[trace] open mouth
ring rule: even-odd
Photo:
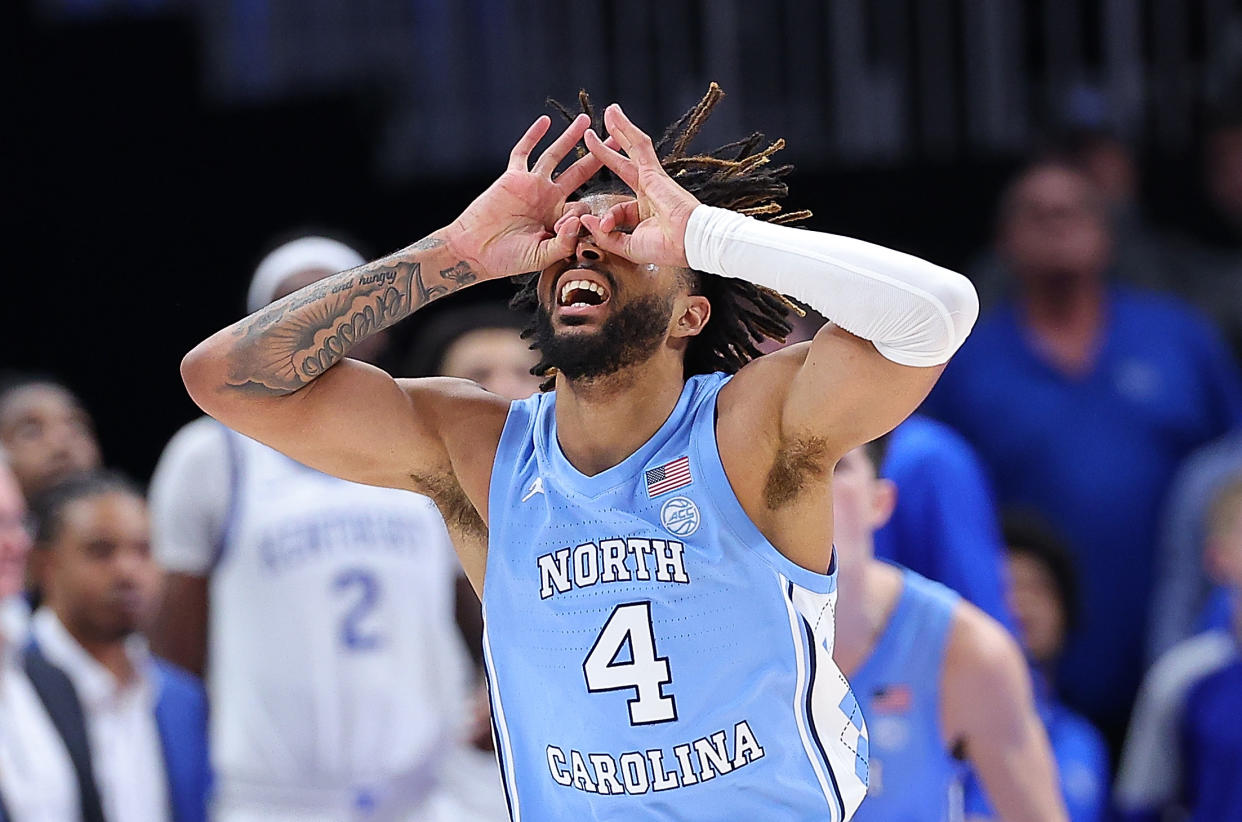
[[[590,313],[591,309],[599,307],[608,302],[611,296],[610,286],[600,273],[584,269],[576,269],[564,273],[557,287],[556,303],[561,313],[568,314]]]

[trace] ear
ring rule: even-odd
[[[872,505],[872,524],[873,530],[878,530],[888,522],[892,515],[897,502],[897,486],[890,480],[878,477],[875,481]]]
[[[671,336],[686,338],[696,336],[706,327],[711,315],[711,306],[708,298],[700,295],[686,295],[678,298],[680,312],[675,318]]]

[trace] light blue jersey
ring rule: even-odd
[[[963,788],[967,767],[946,748],[940,724],[940,687],[945,651],[955,609],[961,600],[958,594],[907,569],[904,573],[902,593],[884,630],[863,666],[850,678],[870,724],[872,782],[868,797],[856,818],[859,822],[902,822],[915,819],[930,822],[957,822],[963,818]]]
[[[490,542],[484,595],[486,656],[498,753],[513,820],[848,820],[867,789],[867,737],[858,705],[831,658],[836,574],[815,574],[789,561],[762,536],[735,498],[718,455],[714,425],[717,393],[729,377],[714,373],[690,378],[672,414],[651,439],[623,462],[594,476],[583,476],[564,458],[557,441],[554,392],[513,403],[498,447],[490,488]]]

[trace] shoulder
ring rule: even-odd
[[[175,433],[166,446],[160,460],[161,464],[186,462],[212,458],[224,453],[228,429],[221,423],[210,417],[204,416],[187,423]]]
[[[1237,659],[1236,643],[1226,631],[1210,631],[1183,641],[1175,645],[1159,658],[1149,671],[1143,682],[1141,699],[1157,703],[1169,703],[1178,701],[1199,681],[1226,666]]]
[[[1107,743],[1101,731],[1085,717],[1062,703],[1050,698],[1044,708],[1050,737],[1053,745],[1059,749],[1063,746],[1094,753],[1107,753]]]
[[[795,344],[753,360],[742,368],[720,389],[717,401],[718,429],[727,439],[734,430],[746,441],[754,444],[769,441],[775,450],[781,436],[782,411],[795,378],[806,361],[810,351],[810,342]]]
[[[198,677],[186,670],[163,658],[152,656],[152,662],[159,676],[161,693],[184,701],[197,702],[204,702],[206,698],[204,685]]]
[[[1214,328],[1209,318],[1192,305],[1177,297],[1159,293],[1134,290],[1118,286],[1113,293],[1113,304],[1121,320],[1146,325],[1157,325],[1165,333],[1176,333],[1195,338],[1208,338],[1214,336]]]
[[[961,599],[954,612],[946,653],[944,670],[946,686],[950,683],[979,697],[986,698],[1029,688],[1029,674],[1025,659],[1017,642],[1003,625],[969,602]]]
[[[938,469],[975,469],[979,467],[977,457],[973,449],[961,434],[948,425],[921,414],[915,414],[897,427],[892,434],[885,463],[886,472],[896,468],[933,465]]]
[[[490,392],[471,380],[447,377],[429,377],[425,378],[401,379],[397,381],[410,403],[411,409],[419,424],[432,428],[447,451],[450,460],[457,463],[463,453],[476,453],[488,447],[494,453],[510,409],[511,401]]]

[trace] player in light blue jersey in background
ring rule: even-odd
[[[877,475],[887,437],[846,453],[837,463],[833,479],[834,533],[840,568],[835,659],[850,681],[867,717],[871,747],[871,782],[868,798],[855,818],[869,822],[898,822],[915,819],[931,822],[959,822],[964,818],[967,766],[975,768],[1006,821],[1050,822],[1065,819],[1047,739],[1036,713],[1029,676],[1019,647],[1002,625],[941,584],[874,558],[874,534],[889,518],[901,489]]]
[[[756,135],[704,156],[688,147],[721,95],[716,86],[655,144],[613,104],[602,113],[610,142],[601,142],[584,112],[531,163],[551,121],[541,116],[515,145],[506,172],[447,227],[388,257],[327,278],[214,335],[185,357],[181,373],[194,400],[223,423],[321,470],[358,481],[420,491],[438,502],[469,578],[483,597],[495,735],[511,816],[516,820],[848,820],[866,793],[867,739],[859,707],[833,662],[832,468],[843,454],[893,428],[919,404],[975,322],[978,300],[968,280],[925,261],[863,242],[779,225],[802,214],[780,214],[788,167],[770,163],[781,144]],[[531,273],[519,297],[536,315],[531,331],[550,393],[511,403],[463,380],[400,380],[345,357],[356,342],[470,283]],[[789,303],[781,294],[798,298],[834,321],[809,342],[760,358],[754,343],[786,333]],[[556,169],[581,140],[588,150],[557,176]],[[604,165],[616,176],[587,184]],[[485,546],[469,538],[491,530]]]

